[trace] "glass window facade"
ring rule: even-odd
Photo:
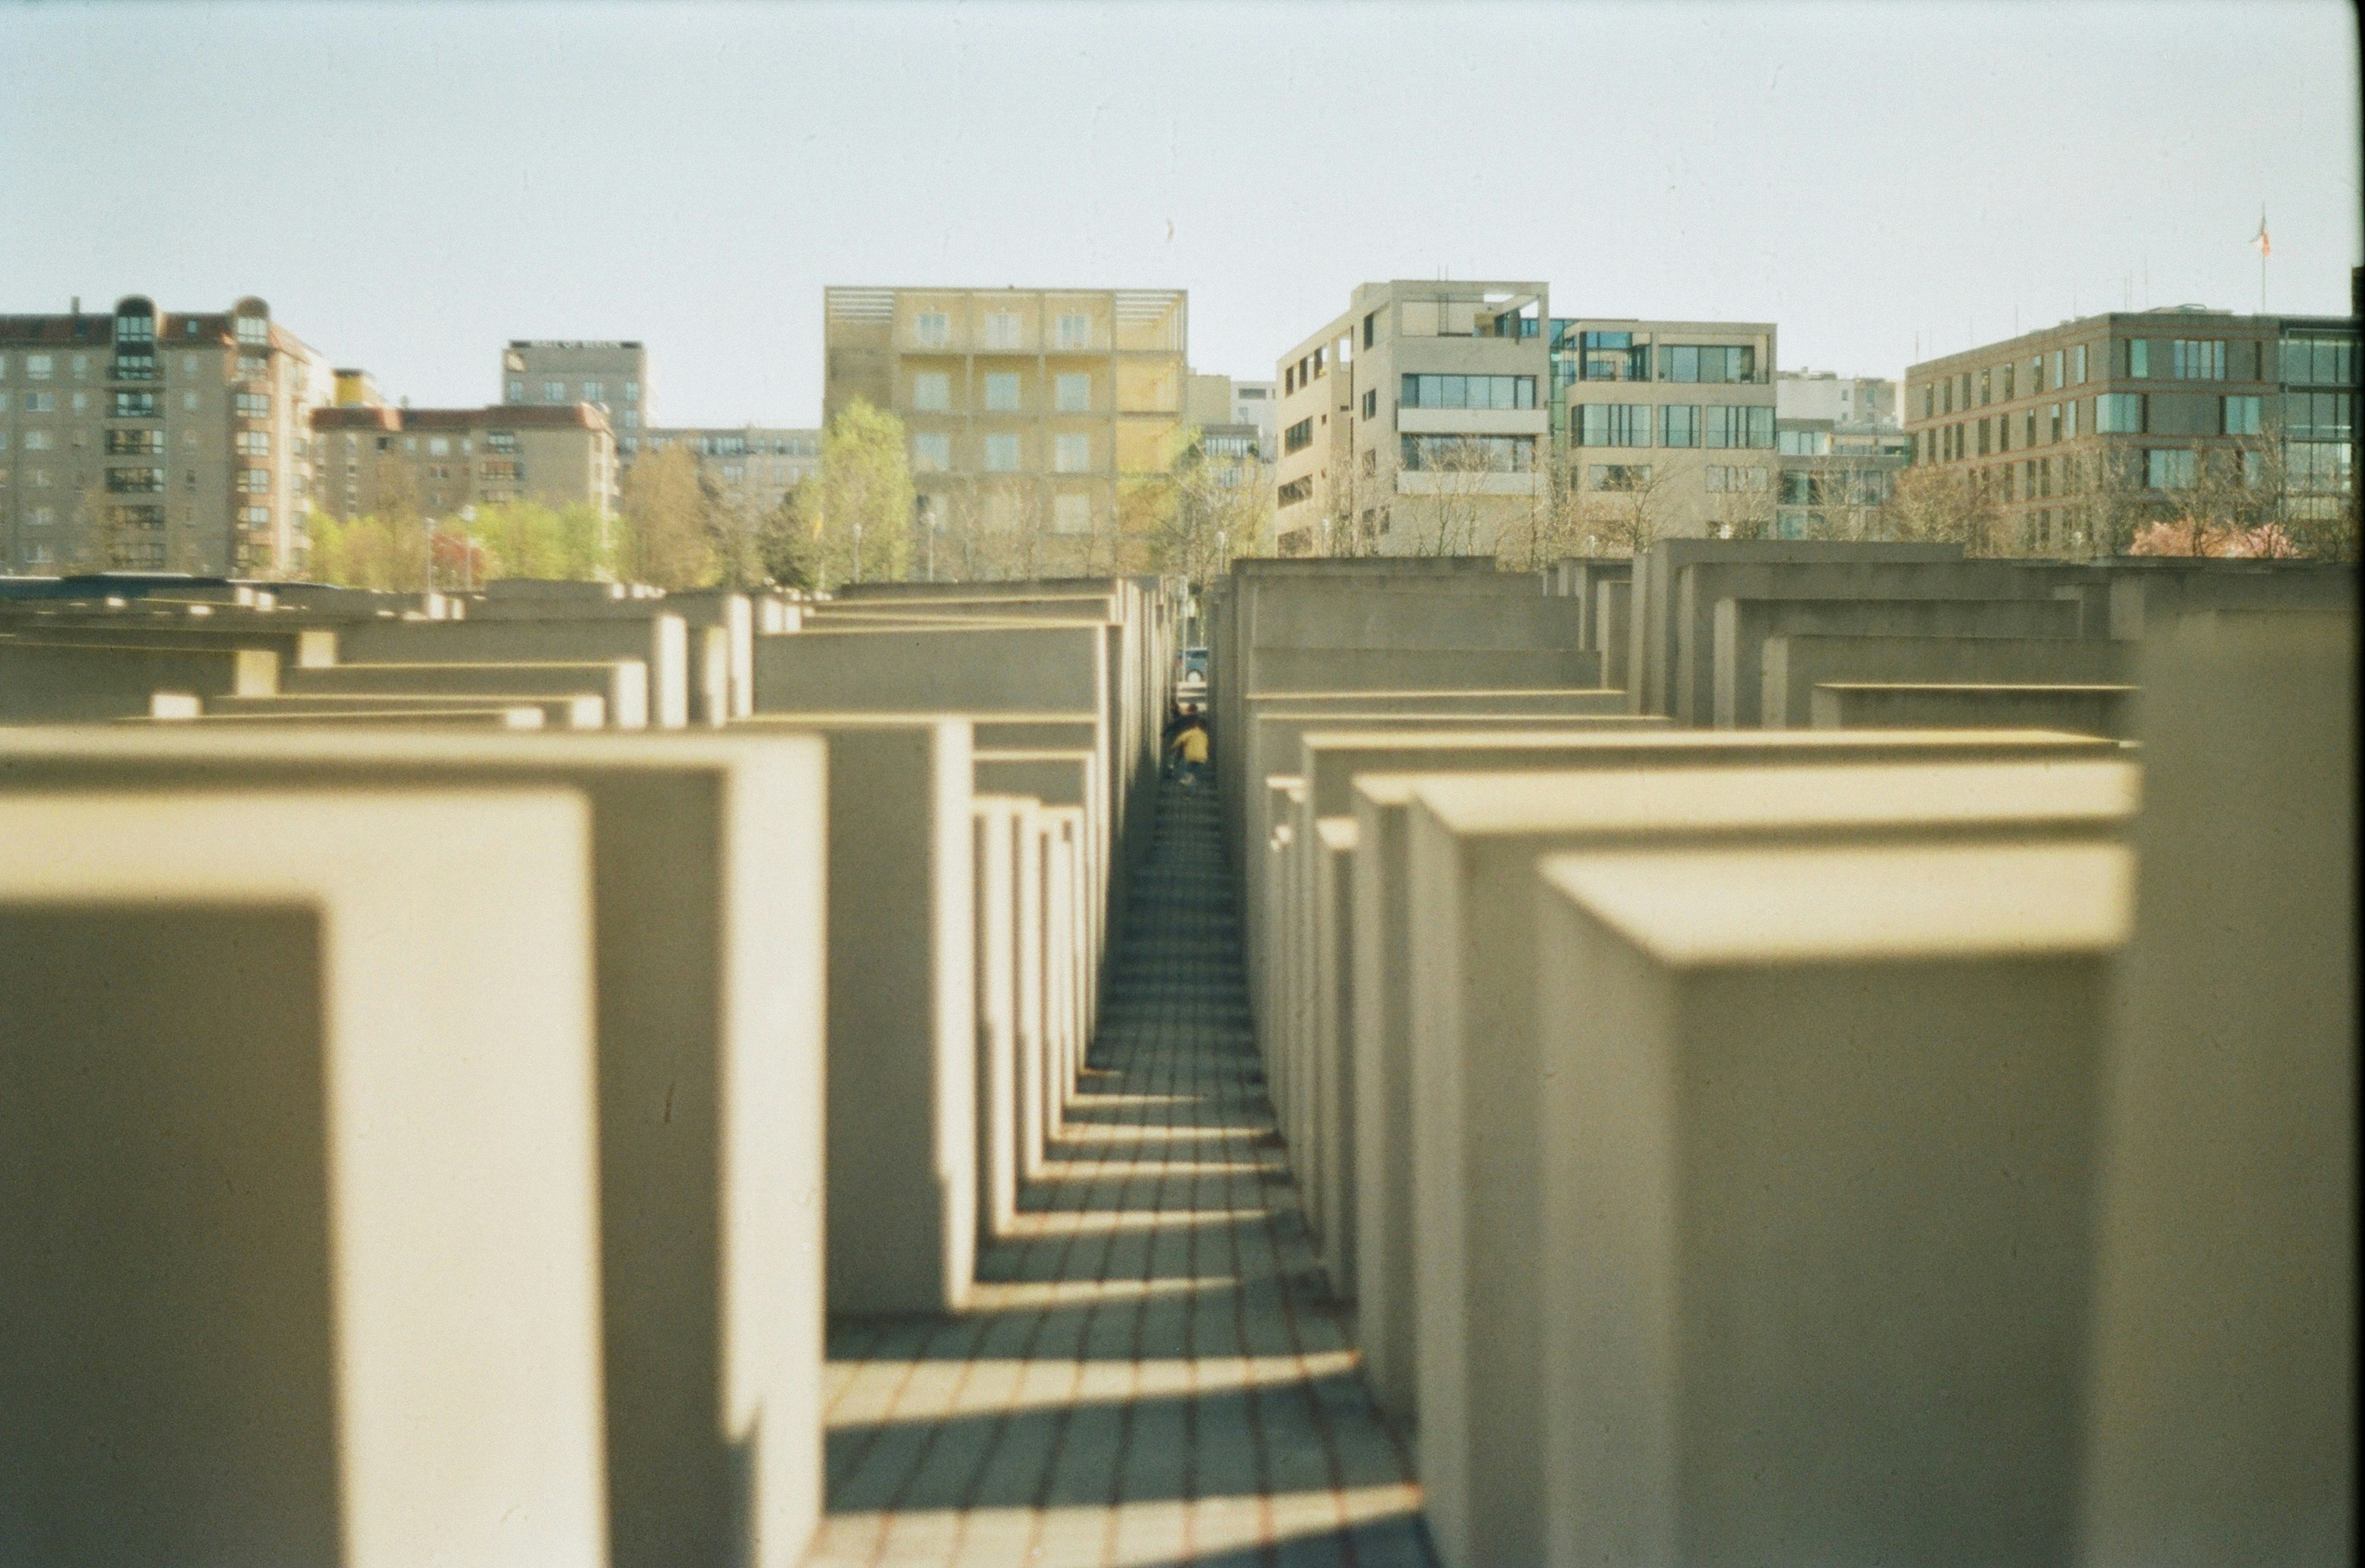
[[[1535,408],[1535,377],[1527,375],[1487,375],[1407,374],[1400,377],[1400,407],[1418,409],[1525,409]]]

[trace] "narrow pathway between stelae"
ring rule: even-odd
[[[1222,869],[1213,788],[1162,785],[1155,845],[1135,877],[1119,963],[1082,1092],[1051,1158],[1053,1175],[1022,1193],[1021,1233],[981,1252],[977,1308],[954,1318],[833,1321],[828,1368],[827,1511],[812,1568],[972,1564],[1052,1568],[1138,1568],[1187,1562],[1232,1568],[1412,1568],[1430,1564],[1407,1452],[1369,1403],[1344,1327],[1328,1305],[1262,1085],[1249,1021],[1233,900]]]

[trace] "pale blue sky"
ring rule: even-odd
[[[361,364],[420,406],[493,398],[499,345],[511,337],[640,337],[652,350],[656,417],[667,423],[812,422],[819,416],[821,290],[826,283],[1185,286],[1196,366],[1258,377],[1364,279],[1437,275],[1546,280],[1556,313],[1775,319],[1782,364],[1894,375],[1911,360],[2098,308],[2189,302],[2255,309],[2260,205],[2271,229],[2270,308],[2342,312],[2359,249],[2358,71],[2350,13],[2337,3],[2053,4],[1036,5],[902,1],[877,6],[0,4],[0,313],[96,307],[140,291],[169,309],[219,308],[250,291],[339,364]]]

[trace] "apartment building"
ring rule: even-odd
[[[593,404],[605,414],[622,460],[628,465],[640,449],[643,432],[651,423],[651,385],[645,347],[638,341],[545,341],[512,340],[502,353],[502,403],[511,406],[565,407],[578,403]]]
[[[2263,510],[2300,532],[2354,514],[2356,318],[2254,316],[2180,306],[2088,317],[1911,366],[1906,378],[1906,424],[1913,464],[1955,471],[2001,516],[2007,536],[2034,550],[2090,555],[2123,551],[2146,522],[2184,513],[2201,491],[2257,492]]]
[[[1576,496],[1577,522],[1594,548],[1620,551],[1653,537],[1765,534],[1776,521],[1777,487],[1777,330],[1773,323],[1572,318],[1551,322],[1552,424],[1568,487]]]
[[[1247,381],[1233,379],[1231,383],[1231,423],[1255,427],[1258,436],[1259,451],[1266,462],[1271,462],[1278,452],[1277,383],[1266,381]]]
[[[1188,303],[1182,290],[833,287],[824,290],[824,425],[857,398],[895,413],[905,426],[920,527],[951,537],[929,559],[975,563],[974,570],[1080,571],[1117,563],[1120,489],[1128,478],[1168,472],[1182,429]]]
[[[481,409],[420,409],[356,403],[316,409],[311,415],[315,505],[341,519],[377,513],[446,518],[465,507],[528,499],[554,507],[588,506],[607,517],[616,509],[620,471],[614,438],[603,412],[587,402],[565,406],[496,406]]]
[[[1884,510],[1899,475],[1909,465],[1910,442],[1897,423],[1897,384],[1883,378],[1839,376],[1832,372],[1777,372],[1775,378],[1777,468],[1774,537],[1801,539],[1876,539],[1887,536]]]
[[[267,302],[250,296],[222,313],[163,313],[145,297],[130,296],[107,313],[84,313],[77,299],[67,314],[0,317],[0,569],[39,574],[116,568],[284,576],[297,565],[309,473],[308,414],[331,397],[330,366],[308,345],[272,320]]]
[[[1548,286],[1541,283],[1398,281],[1359,285],[1344,312],[1278,361],[1280,454],[1276,470],[1276,542],[1283,554],[1485,554],[1533,514],[1540,493],[1540,450],[1548,433]]]
[[[789,491],[808,480],[817,480],[821,473],[822,433],[819,430],[748,426],[733,428],[670,428],[644,430],[642,451],[650,453],[679,446],[694,456],[701,475],[732,503],[758,513],[772,510]]]

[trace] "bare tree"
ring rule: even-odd
[[[2002,525],[1996,499],[1974,472],[1927,465],[1900,473],[1883,514],[1889,534],[1899,542],[1959,543],[1967,554],[1987,555],[2003,554]]]
[[[1571,468],[1570,484],[1584,486],[1575,492],[1575,506],[1588,539],[1604,541],[1609,554],[1645,554],[1663,531],[1662,500],[1672,476],[1663,464],[1602,464]],[[1600,469],[1598,485],[1591,469]]]
[[[1399,501],[1411,525],[1411,555],[1443,556],[1485,554],[1492,542],[1484,536],[1490,475],[1505,471],[1484,438],[1424,438],[1416,451],[1420,454],[1413,471],[1435,476],[1423,490]]]

